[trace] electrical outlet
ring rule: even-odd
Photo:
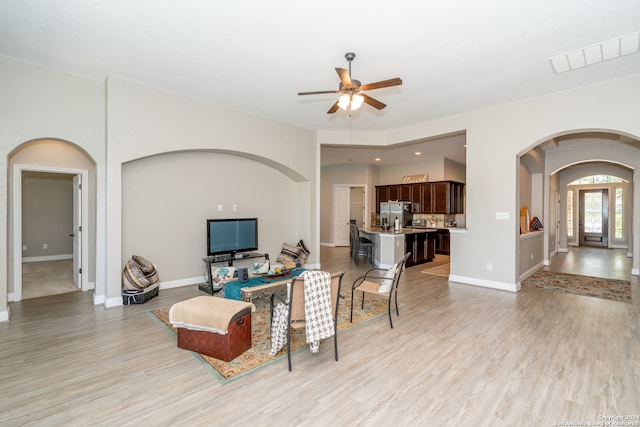
[[[493,269],[493,265],[491,261],[490,261],[486,263],[487,267],[487,270],[491,270]]]
[[[530,256],[531,260],[534,260],[534,255],[532,252]]]
[[[223,206],[222,204],[218,204],[218,210],[219,212],[223,211]]]
[[[238,209],[238,207],[235,203],[232,208],[234,210],[232,211],[237,211]]]
[[[48,249],[48,244],[46,243],[44,244],[43,245],[43,249]]]
[[[23,251],[27,251],[27,245],[23,245],[22,249]]]

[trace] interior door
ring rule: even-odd
[[[81,277],[82,243],[82,205],[81,174],[76,174],[73,179],[73,231],[71,235],[73,242],[73,282],[76,287],[81,288],[82,282]]]
[[[350,246],[350,226],[350,186],[336,186],[334,192],[334,246]]]
[[[607,189],[595,189],[591,190],[581,190],[579,202],[579,245],[584,246],[608,247],[608,193]]]

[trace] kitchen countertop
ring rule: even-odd
[[[388,235],[413,234],[431,232],[435,233],[438,230],[435,228],[428,228],[404,227],[397,231],[391,227],[389,230],[382,230],[380,226],[371,226],[369,227],[361,227],[360,229],[362,232]]]

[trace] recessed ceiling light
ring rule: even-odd
[[[640,31],[629,34],[599,43],[580,49],[550,58],[548,58],[555,72],[559,74],[568,71],[573,70],[631,54],[640,52]]]
[[[380,159],[382,158],[376,158],[373,160],[378,161],[382,160]]]
[[[418,151],[414,153],[416,156],[422,155],[420,154],[422,153]]]

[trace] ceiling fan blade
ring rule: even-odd
[[[364,102],[370,105],[379,110],[383,110],[386,106],[387,105],[363,93],[358,94],[364,97]]]
[[[299,92],[298,95],[305,95],[324,94],[335,93],[339,93],[339,90],[329,90],[325,91],[321,91],[305,92]]]
[[[394,79],[390,79],[382,81],[366,84],[361,86],[360,89],[363,90],[371,90],[376,89],[393,86],[402,85],[403,81],[399,78],[392,78]]]
[[[335,68],[335,69],[339,76],[341,80],[343,86],[347,88],[351,87],[353,84],[350,77],[349,72],[348,70],[340,68]]]
[[[336,112],[339,108],[338,102],[337,100],[327,112],[327,114],[331,114]]]

